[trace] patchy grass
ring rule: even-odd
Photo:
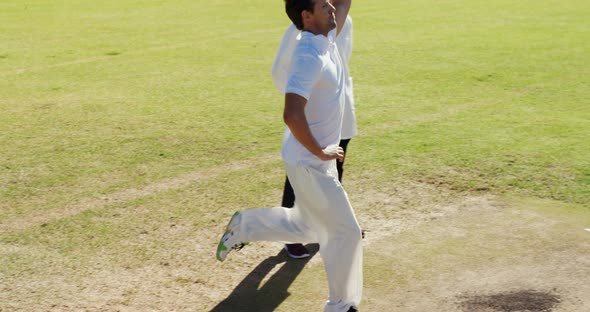
[[[211,309],[237,290],[263,294],[262,303],[283,310],[318,310],[326,290],[322,267],[313,259],[305,270],[285,264],[275,244],[257,244],[229,263],[216,264],[211,252],[226,217],[239,208],[278,205],[284,172],[278,156],[282,134],[282,99],[270,81],[270,68],[279,39],[288,22],[280,2],[272,4],[259,0],[231,3],[224,1],[115,1],[39,2],[1,4],[2,28],[0,64],[0,310],[178,310]],[[356,3],[351,13],[355,22],[355,46],[351,66],[355,89],[360,135],[350,143],[345,184],[364,224],[369,227],[366,258],[366,310],[386,311],[394,301],[404,311],[426,311],[455,299],[454,285],[444,284],[442,278],[479,289],[493,297],[501,287],[535,286],[541,282],[538,274],[526,270],[533,279],[515,271],[514,259],[548,273],[560,266],[562,275],[550,277],[544,286],[557,285],[567,290],[581,285],[565,279],[582,274],[566,261],[587,253],[583,234],[571,235],[571,228],[587,228],[590,197],[590,133],[589,27],[586,21],[589,4],[578,1],[514,1],[444,3],[422,0],[404,4],[381,1]],[[247,274],[266,271],[282,273],[262,290],[238,287]],[[484,210],[473,210],[472,196],[499,196],[506,209],[483,205]],[[588,302],[565,297],[559,306],[581,307]],[[422,309],[419,298],[427,297],[425,291],[439,294]],[[491,283],[485,283],[469,272],[481,272]],[[536,285],[519,285],[510,274]],[[438,219],[453,215],[448,224]]]

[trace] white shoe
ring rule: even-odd
[[[220,240],[217,248],[216,257],[218,261],[224,261],[231,250],[239,250],[249,243],[245,242],[242,242],[239,240],[237,228],[241,221],[241,216],[240,212],[235,212],[231,219],[226,227],[225,231]]]

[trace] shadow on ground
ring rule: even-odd
[[[318,251],[318,244],[311,244],[306,246],[310,253],[310,257],[303,259],[290,259],[284,249],[275,256],[270,257],[263,261],[246,276],[232,292],[229,296],[212,309],[210,312],[266,312],[275,311],[280,304],[291,294],[287,290],[306,265]],[[283,263],[285,264],[269,278],[266,283],[261,287],[261,283],[274,268]]]

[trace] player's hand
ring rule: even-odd
[[[340,146],[336,145],[330,145],[322,150],[322,153],[319,158],[325,161],[336,159],[340,161],[344,160],[344,152],[342,148]]]

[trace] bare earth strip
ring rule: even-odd
[[[527,311],[585,311],[589,306],[588,266],[589,236],[581,227],[569,227],[571,220],[562,220],[535,211],[534,207],[511,207],[503,200],[490,195],[459,194],[427,184],[415,183],[393,184],[376,191],[364,188],[362,181],[349,181],[348,187],[362,226],[369,231],[364,241],[365,259],[365,299],[361,308],[365,311],[473,311],[477,312],[518,311],[510,308],[499,309],[485,299],[514,293],[553,296],[555,301],[549,310],[522,310]],[[170,250],[160,250],[147,263],[112,264],[112,255],[100,255],[78,270],[60,262],[59,256],[50,250],[42,251],[12,246],[12,250],[38,257],[40,252],[53,259],[42,276],[24,276],[4,282],[0,294],[0,311],[19,311],[33,306],[34,310],[79,311],[292,311],[317,311],[321,309],[325,284],[321,259],[317,254],[294,277],[286,295],[279,291],[262,291],[286,267],[298,262],[286,259],[279,243],[254,243],[239,252],[232,253],[226,262],[220,263],[214,259],[215,245],[224,224],[217,224],[212,228],[195,229],[188,225],[180,225],[171,229],[165,223],[152,237],[167,236],[174,245]],[[457,240],[459,247],[452,245],[427,257],[430,249],[445,240]],[[278,305],[270,309],[266,302],[275,295],[279,297]],[[228,300],[241,306],[224,305]],[[1,246],[4,255],[9,246]],[[529,304],[536,302],[529,297]]]
[[[99,198],[89,198],[80,200],[79,202],[62,208],[31,215],[29,215],[25,218],[0,223],[0,233],[24,229],[29,227],[38,226],[53,220],[61,219],[69,217],[91,209],[97,209],[111,204],[131,201],[137,199],[173,189],[181,189],[193,182],[214,177],[225,172],[239,170],[270,162],[279,160],[281,156],[277,153],[270,153],[253,159],[241,160],[194,172],[184,175],[156,182],[137,189],[127,189],[108,194]]]
[[[347,187],[363,228],[368,230],[364,243],[365,257],[365,298],[361,308],[365,311],[469,311],[482,312],[522,311],[509,308],[499,309],[487,298],[512,298],[513,294],[527,295],[528,304],[534,304],[538,294],[548,297],[550,309],[525,311],[551,311],[555,312],[584,311],[590,306],[588,279],[589,234],[570,217],[560,219],[558,214],[548,215],[524,204],[514,205],[492,195],[460,193],[426,183],[398,182],[375,189],[367,185],[366,181],[349,179]],[[253,243],[239,252],[232,253],[226,262],[220,263],[213,258],[216,242],[224,224],[216,224],[206,228],[195,228],[189,224],[179,224],[172,228],[163,221],[161,227],[152,231],[144,240],[135,238],[126,244],[146,244],[153,239],[164,237],[170,241],[170,246],[155,251],[150,260],[136,263],[113,250],[98,254],[88,263],[73,265],[52,250],[0,244],[1,254],[19,253],[48,261],[41,275],[22,272],[17,276],[0,276],[0,311],[197,311],[319,311],[325,298],[325,277],[318,253],[308,263],[287,260],[278,243]],[[213,176],[224,170],[236,170],[253,164],[247,160],[187,176],[118,196],[119,200],[184,185],[189,180]],[[276,157],[268,155],[265,161],[273,161]],[[451,241],[444,249],[436,246]]]
[[[39,257],[51,259],[43,276],[36,275],[18,278],[7,285],[0,296],[7,310],[22,308],[34,301],[40,309],[53,308],[62,311],[86,310],[91,311],[114,310],[142,311],[146,310],[163,311],[206,311],[225,299],[248,274],[261,263],[276,257],[282,246],[276,243],[254,243],[240,252],[234,253],[228,262],[218,263],[214,257],[214,250],[223,224],[218,224],[213,228],[195,230],[189,226],[176,226],[173,231],[164,223],[160,229],[151,235],[158,236],[170,236],[170,240],[174,242],[175,252],[172,256],[162,252],[158,255],[161,259],[148,264],[115,266],[108,266],[110,255],[100,256],[80,271],[68,269],[54,251],[7,245],[0,246],[3,255],[13,252],[29,254],[31,258]],[[487,206],[491,205],[487,197],[455,198],[449,193],[424,184],[402,185],[391,185],[379,192],[362,189],[362,183],[349,182],[351,191],[364,193],[351,196],[356,206],[361,207],[358,216],[361,223],[368,232],[364,242],[366,248],[379,243],[386,237],[409,230],[425,222],[458,212],[462,206],[475,202]],[[110,195],[118,200],[129,200],[149,193],[182,186],[192,180],[210,177],[224,170],[237,170],[249,164],[243,161],[219,168],[214,168],[206,172],[194,173],[188,176],[162,182],[149,188]],[[317,254],[306,266],[322,271],[321,258]],[[276,267],[261,282],[263,283],[285,264],[285,254]],[[58,214],[61,219],[67,217],[67,213],[88,209],[91,205],[87,201],[86,206]],[[318,302],[308,302],[308,310],[317,310]],[[90,202],[97,207],[104,203],[100,201]],[[265,161],[273,161],[274,157],[268,157]]]

